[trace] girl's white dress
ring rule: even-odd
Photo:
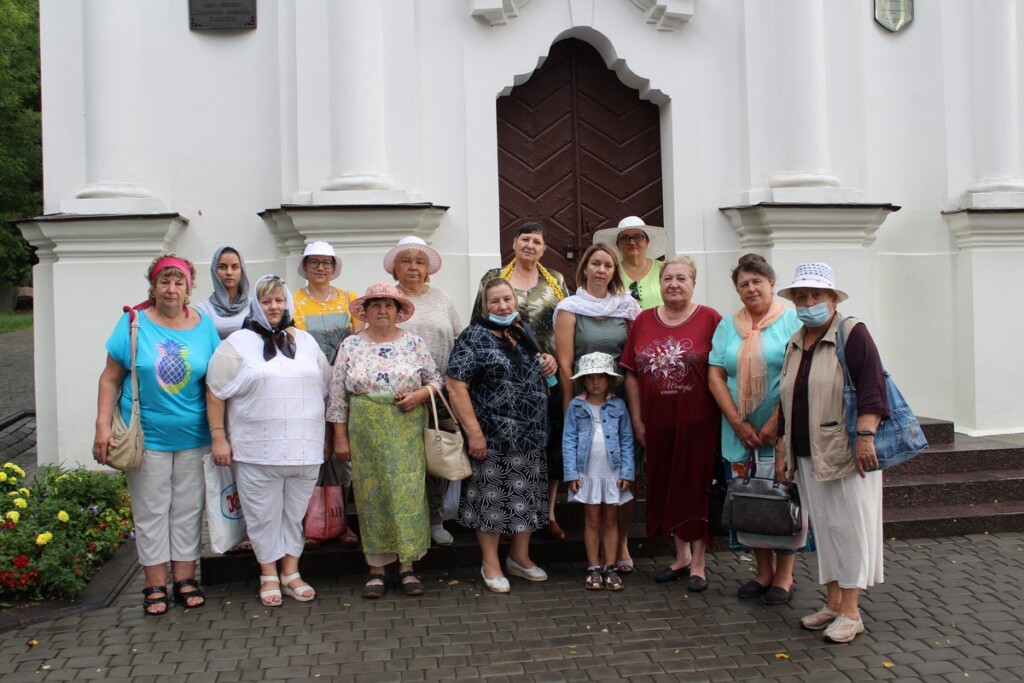
[[[568,491],[568,502],[579,502],[585,504],[601,504],[620,505],[634,498],[629,490],[623,491],[618,490],[619,471],[613,468],[606,450],[600,412],[600,407],[587,402],[587,406],[592,415],[593,431],[589,453],[584,470],[580,475],[578,492]]]

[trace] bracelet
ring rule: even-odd
[[[209,430],[212,434],[213,431],[221,430],[219,431],[225,431],[225,428],[223,427],[213,427],[209,428]]]
[[[857,436],[875,437],[875,432],[870,430],[858,430],[856,433]]]

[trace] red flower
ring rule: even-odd
[[[29,557],[25,555],[19,555],[13,559],[13,564],[16,568],[21,569],[25,568],[29,563]]]

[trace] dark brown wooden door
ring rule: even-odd
[[[541,222],[549,233],[544,265],[562,272],[571,284],[577,261],[597,230],[615,225],[626,215],[639,215],[650,224],[663,225],[659,107],[639,98],[639,92],[622,84],[594,48],[581,40],[572,39],[556,42],[544,64],[528,80],[497,101],[500,220],[502,263],[511,258],[513,233],[525,221]]]

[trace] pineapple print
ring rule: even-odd
[[[191,366],[187,359],[189,351],[187,347],[173,340],[168,339],[158,344],[160,355],[156,364],[157,378],[161,387],[172,394],[180,392],[188,383],[191,376]]]

